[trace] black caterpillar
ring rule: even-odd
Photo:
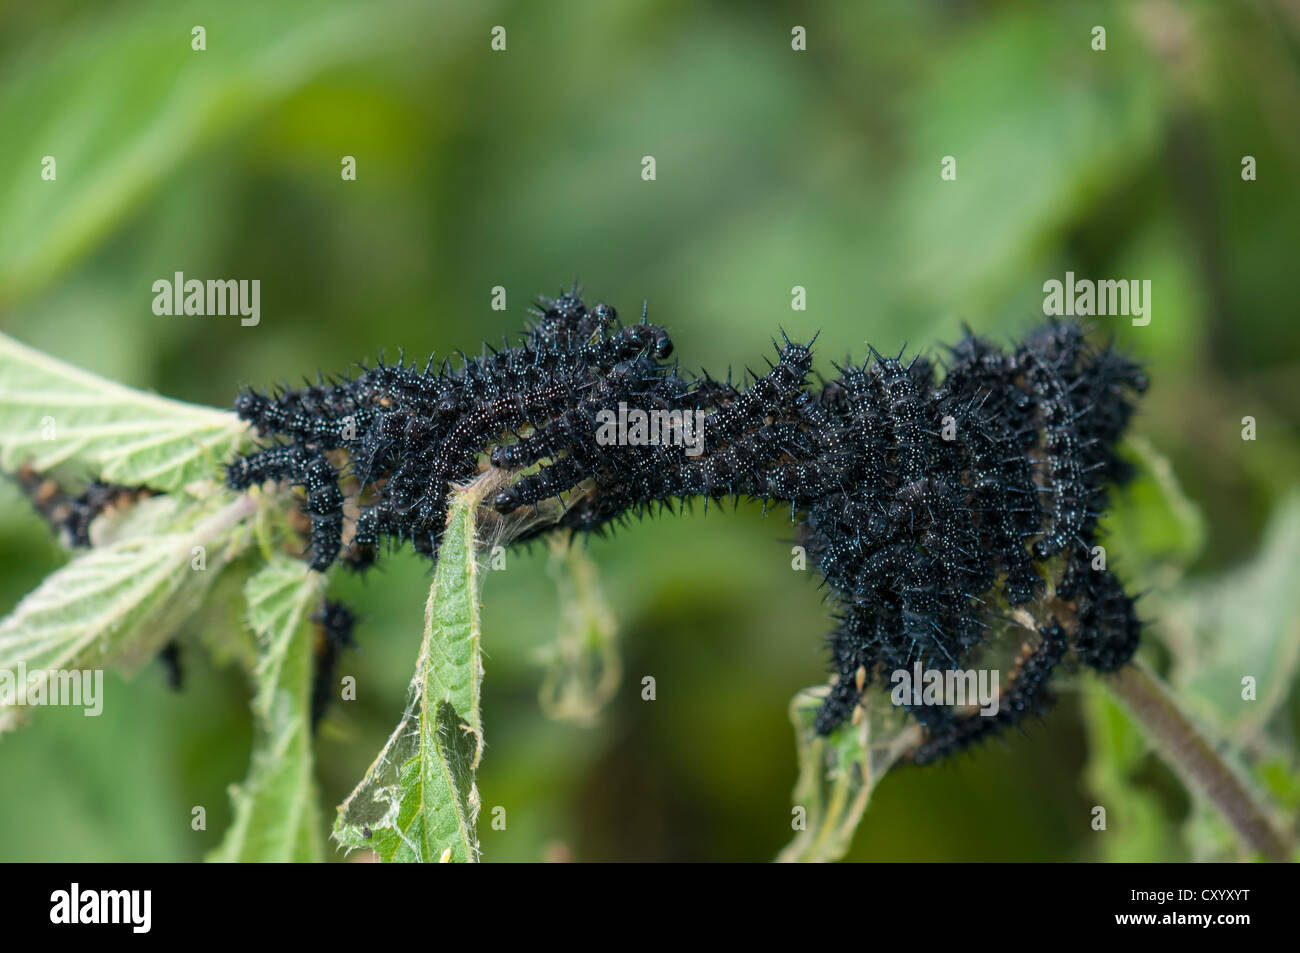
[[[93,521],[107,511],[130,507],[141,499],[154,495],[154,491],[143,487],[130,487],[93,480],[76,496],[67,493],[56,480],[33,469],[29,464],[24,464],[15,475],[17,482],[36,510],[60,537],[63,544],[69,548],[86,548],[91,546],[90,526]]]
[[[315,660],[311,698],[311,729],[316,732],[336,692],[334,683],[339,659],[344,651],[355,646],[353,632],[356,620],[351,610],[343,603],[331,600],[323,600],[319,610],[309,618],[317,625],[314,656]]]
[[[71,549],[90,548],[93,544],[89,530],[93,521],[106,512],[129,508],[142,499],[155,495],[155,491],[142,487],[134,487],[91,481],[76,497],[65,491],[56,479],[38,472],[29,464],[23,464],[15,475],[20,488],[36,510],[59,536],[62,544]],[[183,670],[178,643],[173,640],[163,647],[158,656],[168,687],[179,692],[183,683]]]
[[[912,759],[929,762],[1050,707],[1049,675],[1063,661],[1112,672],[1132,657],[1141,631],[1132,600],[1111,573],[1092,571],[1090,559],[1110,486],[1131,476],[1115,449],[1147,381],[1138,366],[1111,348],[1092,348],[1076,324],[1050,321],[1008,354],[969,332],[951,352],[942,381],[926,358],[881,357],[839,368],[840,377],[811,390],[812,344],[776,343],[778,361],[744,385],[678,373],[667,332],[646,320],[625,327],[609,305],[585,306],[576,287],[555,299],[539,299],[535,322],[518,343],[452,362],[366,366],[355,377],[267,394],[246,390],[235,403],[238,414],[275,442],[230,464],[227,477],[232,489],[282,479],[304,488],[311,527],[307,558],[313,569],[370,565],[382,544],[407,541],[428,557],[437,552],[452,484],[468,482],[492,465],[520,474],[491,502],[499,512],[531,511],[542,501],[562,496],[566,508],[556,523],[529,523],[516,542],[559,529],[588,534],[695,497],[788,502],[808,552],[833,592],[840,622],[830,638],[831,666],[838,677],[817,716],[817,731],[827,734],[852,714],[865,688],[918,661],[942,669],[963,668],[998,636],[1000,606],[1016,607],[1052,596],[1004,691],[1009,705],[996,717],[974,717],[940,706],[915,709],[926,738]],[[704,415],[701,445],[611,444],[599,440],[599,415],[622,405],[650,412]],[[347,544],[342,506],[350,495],[360,510]]]

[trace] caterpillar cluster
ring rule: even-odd
[[[410,542],[419,553],[434,555],[448,514],[449,485],[468,481],[479,474],[485,450],[512,466],[528,466],[567,447],[573,450],[508,490],[513,505],[533,504],[575,487],[608,463],[587,438],[599,409],[624,403],[637,407],[676,406],[690,388],[662,363],[672,349],[665,331],[646,322],[624,327],[608,305],[587,309],[575,293],[544,301],[540,319],[521,345],[489,349],[453,368],[449,360],[416,365],[381,363],[350,379],[268,394],[247,390],[236,400],[236,412],[266,436],[274,434],[284,440],[234,462],[227,471],[228,486],[241,490],[268,480],[286,480],[304,489],[312,526],[308,561],[313,569],[324,570],[336,561],[344,544],[344,494],[330,453],[340,450],[362,495],[346,558],[353,566],[369,565],[382,541]],[[646,468],[644,456],[628,454],[626,464]],[[532,433],[509,449],[502,438],[519,437],[525,429]]]
[[[818,715],[817,730],[827,733],[852,713],[865,685],[918,661],[942,669],[963,668],[997,633],[991,630],[999,603],[1013,608],[1051,596],[1056,606],[1073,618],[1069,631],[1052,616],[1040,628],[1003,691],[1003,704],[994,716],[971,717],[939,705],[914,709],[928,736],[913,760],[930,761],[1051,706],[1047,674],[1067,656],[1101,671],[1113,671],[1131,658],[1141,633],[1133,602],[1110,571],[1091,567],[1098,521],[1108,506],[1108,487],[1132,476],[1115,447],[1147,382],[1138,367],[1111,349],[1090,349],[1077,325],[1050,321],[1008,355],[969,333],[951,352],[946,377],[936,386],[929,362],[917,357],[906,366],[878,356],[869,366],[847,369],[828,389],[842,420],[863,419],[864,479],[808,505],[804,531],[809,551],[838,597],[841,619],[831,638],[832,664],[839,677]]]
[[[969,332],[948,357],[943,377],[927,358],[872,355],[818,388],[809,385],[814,343],[775,342],[777,361],[742,384],[678,372],[667,331],[647,321],[624,326],[609,305],[585,306],[577,290],[540,301],[535,322],[518,343],[452,362],[365,367],[354,377],[269,394],[246,390],[236,402],[237,413],[273,442],[229,465],[227,482],[235,490],[278,479],[303,487],[311,526],[307,558],[313,569],[372,563],[381,544],[408,541],[425,556],[436,554],[453,484],[468,482],[490,466],[510,472],[513,480],[490,502],[499,512],[522,515],[547,499],[562,498],[565,509],[555,522],[530,522],[516,540],[558,530],[587,533],[691,499],[747,498],[789,504],[807,551],[833,593],[839,622],[829,641],[835,683],[817,716],[817,731],[827,734],[852,714],[867,687],[918,661],[943,670],[964,667],[999,637],[999,613],[1051,597],[1047,615],[1016,661],[998,716],[977,718],[941,705],[911,710],[926,734],[913,760],[931,761],[1050,706],[1050,673],[1065,660],[1112,672],[1132,657],[1141,630],[1131,599],[1109,571],[1092,569],[1092,551],[1110,487],[1131,476],[1115,448],[1147,383],[1139,367],[1113,349],[1088,346],[1078,325],[1050,321],[1008,353]],[[703,419],[697,440],[601,440],[602,423],[621,406],[664,420]],[[344,503],[350,496],[358,509],[345,528]]]

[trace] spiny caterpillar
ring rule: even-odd
[[[226,478],[234,490],[283,479],[303,488],[311,527],[307,558],[313,569],[325,570],[340,558],[355,568],[372,564],[381,544],[406,541],[428,557],[436,554],[453,484],[469,482],[490,466],[508,471],[512,481],[490,502],[500,512],[521,517],[516,542],[559,529],[588,534],[695,497],[789,503],[807,551],[832,591],[839,622],[829,641],[835,681],[817,716],[816,729],[827,734],[852,715],[866,689],[918,661],[947,670],[961,668],[1006,636],[999,616],[1034,602],[1041,610],[1014,662],[998,715],[978,718],[947,706],[908,707],[925,732],[912,760],[929,762],[1050,707],[1049,676],[1064,661],[1111,672],[1132,658],[1141,631],[1132,600],[1109,571],[1092,569],[1092,552],[1110,486],[1131,476],[1115,448],[1147,383],[1138,366],[1109,347],[1090,347],[1077,324],[1049,321],[1008,354],[969,332],[950,352],[942,381],[928,359],[873,356],[817,389],[809,387],[813,346],[784,340],[765,375],[748,374],[747,386],[678,372],[667,331],[646,321],[624,326],[611,306],[586,307],[576,288],[554,299],[539,299],[536,320],[520,341],[452,362],[366,366],[355,377],[269,393],[244,391],[236,412],[274,442],[230,464]],[[703,445],[691,453],[670,443],[610,445],[597,439],[600,414],[621,404],[647,411],[704,413]],[[552,523],[524,520],[541,502],[562,497],[564,510]],[[350,496],[359,508],[349,539],[345,534],[344,502]]]
[[[315,659],[311,698],[311,731],[316,731],[329,706],[335,691],[334,681],[339,659],[344,650],[355,646],[353,632],[356,620],[351,610],[340,602],[323,599],[320,608],[309,617],[317,626],[314,655]]]
[[[131,487],[94,480],[87,484],[77,497],[67,493],[56,479],[36,471],[29,463],[24,463],[15,474],[20,489],[28,498],[36,511],[59,536],[63,545],[70,549],[92,548],[91,524],[103,514],[128,509],[142,499],[155,495],[155,491],[142,487]],[[183,672],[179,644],[173,639],[160,650],[158,658],[170,688],[179,692],[183,683]]]
[[[36,510],[60,536],[63,544],[71,549],[91,547],[90,524],[103,513],[120,508],[128,508],[143,498],[154,495],[154,491],[141,487],[129,487],[93,480],[75,497],[64,491],[57,480],[37,472],[28,464],[23,464],[15,475],[20,488]]]

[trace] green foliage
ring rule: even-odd
[[[132,390],[64,364],[0,334],[0,419],[6,423],[0,434],[0,467],[12,472],[25,462],[42,473],[67,464],[90,470],[98,479],[127,486],[145,486],[165,492],[180,492],[194,481],[213,477],[234,449],[246,439],[246,427],[234,414],[186,404]]]
[[[245,439],[245,427],[233,415],[142,394],[63,365],[0,336],[0,379],[6,386],[0,411],[19,425],[6,431],[0,463],[12,470],[27,462],[41,470],[58,464],[105,481],[147,485],[174,493],[145,499],[123,513],[106,514],[95,522],[92,537],[96,545],[47,577],[0,625],[0,667],[14,672],[21,665],[45,681],[50,671],[112,667],[129,670],[152,658],[192,618],[205,613],[210,592],[229,565],[252,546],[261,520],[274,513],[273,498],[226,492],[217,481],[219,459]],[[320,860],[322,835],[309,725],[312,654],[306,609],[319,599],[326,579],[286,556],[276,556],[247,583],[248,624],[259,642],[253,709],[257,735],[250,778],[232,792],[236,820],[213,860]],[[22,429],[40,410],[59,408],[57,439],[42,441],[37,428]],[[0,727],[12,726],[17,711],[0,711]]]
[[[69,434],[56,460],[109,481],[133,480],[185,492],[146,499],[126,513],[95,521],[96,546],[51,575],[0,624],[0,666],[33,671],[99,666],[129,667],[153,656],[189,617],[202,612],[209,590],[224,569],[262,534],[285,532],[269,496],[228,494],[213,477],[186,470],[204,458],[185,446],[216,421],[229,449],[243,439],[243,426],[230,415],[151,397],[79,372],[11,343],[0,349],[0,380],[16,381],[9,406],[45,407],[65,396]],[[477,860],[477,795],[473,775],[482,751],[480,700],[482,673],[474,511],[484,490],[461,493],[452,511],[426,608],[425,630],[409,710],[367,778],[368,782],[392,764],[399,775],[391,818],[372,819],[370,810],[377,792],[365,781],[351,800],[376,833],[372,845],[384,860]],[[323,854],[311,732],[312,632],[306,616],[319,601],[327,578],[276,552],[277,539],[261,539],[268,561],[244,586],[248,625],[257,640],[253,704],[255,740],[249,777],[231,790],[235,821],[211,859],[221,861],[317,861]],[[14,469],[28,461],[32,443],[19,437],[6,442],[5,466]],[[369,840],[359,824],[348,824],[346,803],[335,833],[349,847]],[[156,443],[143,464],[137,435],[151,430],[187,436]],[[2,711],[0,726],[12,725],[14,712]]]
[[[1164,588],[1174,584],[1203,551],[1206,537],[1205,519],[1199,508],[1188,498],[1168,459],[1157,452],[1147,438],[1133,434],[1125,441],[1124,450],[1138,469],[1134,480],[1115,494],[1116,498],[1106,522],[1106,550],[1118,561],[1115,568],[1126,578],[1144,581],[1148,588]]]
[[[1173,661],[1168,685],[1150,672],[1151,685],[1165,693],[1162,703],[1217,748],[1225,770],[1234,773],[1267,813],[1284,816],[1286,795],[1300,771],[1293,758],[1278,756],[1288,745],[1267,729],[1279,729],[1280,708],[1293,689],[1300,650],[1300,598],[1293,583],[1300,569],[1300,492],[1294,491],[1278,503],[1256,560],[1217,579],[1180,581],[1182,573],[1204,545],[1204,519],[1183,493],[1168,462],[1144,441],[1129,441],[1140,466],[1139,477],[1125,493],[1116,520],[1118,542],[1113,548],[1141,567],[1141,578],[1161,580],[1163,588],[1148,598],[1154,629]],[[1108,810],[1108,833],[1103,836],[1102,854],[1111,861],[1142,861],[1187,857],[1198,860],[1246,859],[1252,854],[1195,782],[1181,770],[1184,753],[1153,742],[1134,713],[1108,696],[1104,682],[1092,681],[1085,696],[1091,750],[1087,780]],[[1181,828],[1168,811],[1169,791],[1162,792],[1150,758],[1154,750],[1186,785],[1193,808]],[[1281,793],[1281,804],[1268,802]]]
[[[1226,742],[1228,756],[1247,784],[1258,790],[1276,820],[1291,819],[1280,829],[1294,828],[1297,790],[1300,786],[1300,764],[1295,757],[1285,703],[1293,694],[1300,654],[1300,594],[1294,581],[1300,576],[1300,490],[1294,490],[1281,500],[1267,527],[1258,555],[1253,560],[1216,580],[1190,582],[1179,587],[1161,607],[1159,630],[1170,648],[1174,663],[1168,677],[1182,705],[1216,738]],[[1234,860],[1250,856],[1206,798],[1197,798],[1183,834],[1196,860]]]
[[[373,48],[385,18],[409,12],[410,2],[387,0],[362,7],[347,3],[294,0],[269,5],[251,0],[232,0],[218,11],[200,4],[140,3],[120,8],[91,35],[59,30],[64,39],[50,52],[22,63],[21,81],[0,82],[0,107],[9,141],[36,144],[57,160],[57,179],[43,182],[39,176],[41,151],[9,149],[0,155],[0,268],[0,302],[10,300],[47,282],[205,142],[282,100],[325,67],[355,58]],[[205,23],[206,51],[193,50],[191,28]]]
[[[479,845],[475,825],[481,801],[474,780],[483,745],[480,699],[482,670],[474,512],[482,493],[471,491],[457,494],[448,518],[426,607],[424,633],[407,709],[383,750],[349,798],[340,807],[333,834],[345,848],[370,847],[382,861],[427,862],[479,860]]]
[[[1170,678],[1188,707],[1212,721],[1239,745],[1250,746],[1258,742],[1292,690],[1300,654],[1300,544],[1300,491],[1298,487],[1280,501],[1264,534],[1259,553],[1251,562],[1213,581],[1199,580],[1179,587],[1161,608],[1160,630],[1173,651],[1174,665]],[[1245,679],[1252,680],[1254,692],[1247,699]]]
[[[817,735],[814,726],[817,711],[827,692],[823,686],[799,693],[790,702],[790,717],[794,726],[798,753],[799,777],[793,795],[792,825],[798,833],[776,858],[782,862],[826,862],[839,860],[847,853],[878,781],[917,738],[916,725],[903,723],[879,698],[872,698],[853,722],[844,724],[827,737]]]
[[[239,550],[233,535],[254,510],[248,498],[233,501],[218,496],[184,505],[169,497],[143,502],[139,512],[121,524],[124,536],[83,554],[49,576],[0,623],[0,669],[15,670],[20,665],[44,679],[48,670],[113,666],[132,668],[151,658],[189,617],[202,611],[205,595],[226,560]],[[198,547],[211,547],[214,555],[206,570],[194,569],[195,552]]]
[[[326,577],[306,571],[301,562],[280,555],[250,578],[245,586],[248,625],[256,637],[259,648],[253,703],[256,733],[250,775],[242,785],[231,787],[236,819],[210,860],[226,862],[320,861],[323,854],[322,825],[315,777],[311,726],[312,630],[306,617],[320,602]]]
[[[230,495],[209,478],[216,468],[209,452],[227,452],[243,439],[244,428],[233,415],[155,397],[102,380],[41,355],[0,334],[0,432],[0,466],[11,471],[28,462],[40,469],[60,464],[96,478],[177,490],[177,495],[146,499],[127,513],[95,524],[96,545],[50,575],[0,623],[0,667],[14,671],[21,665],[44,681],[48,670],[115,666],[130,670],[154,656],[184,622],[201,611],[207,593],[224,568],[247,547],[258,504],[254,497]],[[52,440],[42,439],[41,413],[56,407],[58,415]],[[14,712],[0,712],[0,728],[12,724]]]

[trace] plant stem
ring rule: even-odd
[[[1160,753],[1190,787],[1198,790],[1210,800],[1249,846],[1272,861],[1288,861],[1292,848],[1286,837],[1276,829],[1257,796],[1223,758],[1210,740],[1175,701],[1164,682],[1144,664],[1136,660],[1105,682],[1156,742]]]

